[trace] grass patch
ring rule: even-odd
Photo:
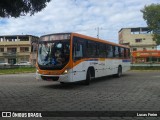
[[[131,66],[131,70],[160,70],[160,66]]]
[[[36,68],[32,67],[19,67],[21,68],[16,68],[4,69],[0,69],[0,74],[12,74],[25,73],[35,73],[36,72]]]

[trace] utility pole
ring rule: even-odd
[[[97,30],[97,37],[99,40],[99,36],[100,30],[103,30],[103,28],[98,27],[94,29]]]
[[[97,38],[99,38],[99,26],[97,29]]]

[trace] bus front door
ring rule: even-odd
[[[76,81],[85,80],[86,78],[85,63],[85,61],[83,59],[84,54],[83,43],[81,42],[76,42],[74,43],[73,52],[73,62],[74,60],[73,64],[74,68],[73,66],[73,81]]]

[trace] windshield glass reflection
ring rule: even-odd
[[[69,60],[69,48],[70,50],[69,40],[63,40],[59,41],[44,41],[39,43],[38,56],[38,64],[43,66],[48,65],[50,65],[54,67],[55,66],[63,66],[67,64]]]

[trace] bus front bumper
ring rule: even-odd
[[[48,75],[40,74],[36,72],[36,79],[39,80],[53,81],[64,82],[72,82],[72,79],[69,74],[59,75]]]

